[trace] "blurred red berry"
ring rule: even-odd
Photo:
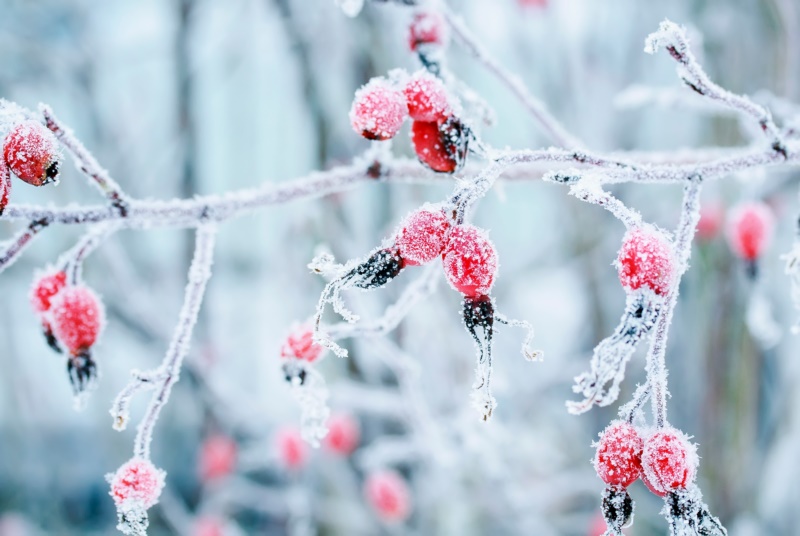
[[[357,420],[350,415],[342,414],[331,416],[328,421],[328,426],[329,430],[324,442],[327,448],[335,453],[346,456],[352,453],[358,446],[360,439],[360,427]]]
[[[286,427],[279,430],[275,436],[275,445],[278,457],[283,467],[289,470],[296,471],[302,468],[306,464],[308,457],[308,447],[303,439],[299,430],[293,427]]]
[[[626,488],[640,477],[642,469],[641,458],[643,447],[643,441],[634,427],[626,422],[616,421],[610,424],[602,433],[598,443],[594,463],[597,474],[606,484],[620,488]]]
[[[402,476],[393,471],[386,470],[371,474],[367,477],[364,487],[365,496],[367,501],[382,520],[389,522],[401,522],[408,518],[411,512],[410,492],[406,483]]]
[[[371,80],[357,91],[349,115],[352,127],[357,133],[370,140],[388,140],[395,136],[400,129],[407,113],[407,108],[405,98],[401,91],[397,90],[386,79],[378,77]]]
[[[400,229],[395,238],[395,243],[399,250],[400,255],[406,265],[414,266],[428,263],[440,255],[445,247],[447,234],[450,228],[450,220],[440,209],[432,206],[421,208],[407,216],[400,225]]]
[[[548,0],[518,0],[518,4],[522,7],[528,7],[545,8],[548,4]]]
[[[731,248],[736,255],[747,261],[753,261],[761,256],[770,243],[774,233],[775,219],[772,211],[767,204],[759,202],[750,202],[738,205],[731,210],[728,219],[727,237]]]
[[[195,521],[192,532],[192,536],[224,536],[224,529],[223,522],[218,518],[210,516],[202,516]]]
[[[412,52],[417,50],[420,45],[442,45],[446,44],[449,38],[447,23],[441,13],[434,11],[428,11],[426,12],[419,12],[415,14],[409,28],[409,47]]]
[[[78,354],[94,345],[104,325],[104,310],[100,301],[93,291],[84,286],[72,286],[62,289],[51,302],[50,313],[53,332],[61,343],[73,354]]]
[[[292,327],[291,331],[288,335],[281,348],[281,358],[294,358],[305,361],[310,363],[316,361],[324,351],[324,347],[318,344],[313,341],[313,327],[309,324],[299,324]]]
[[[636,228],[627,232],[623,239],[623,244],[618,254],[617,263],[618,274],[621,283],[627,290],[636,290],[642,287],[648,288],[660,296],[668,291],[674,271],[674,260],[672,247],[668,240],[660,233],[654,230],[640,228]]]
[[[235,469],[238,449],[235,441],[231,438],[222,434],[218,434],[207,437],[202,443],[199,456],[199,469],[201,477],[206,482],[224,477],[230,474]]]
[[[404,87],[404,93],[407,104],[408,113],[412,120],[427,122],[443,122],[450,114],[450,106],[447,91],[441,80],[426,70],[420,70],[412,75]]]
[[[465,159],[467,146],[465,129],[457,119],[452,117],[443,123],[433,122],[414,121],[412,125],[411,134],[413,146],[420,161],[434,171],[449,173],[453,173],[461,167]]]
[[[4,141],[3,153],[6,164],[20,179],[35,186],[40,186],[47,183],[55,181],[58,175],[60,163],[57,150],[57,142],[52,132],[39,122],[32,120],[28,120],[15,125]]]
[[[141,503],[146,509],[157,503],[165,481],[165,472],[157,468],[148,460],[141,458],[132,458],[118,469],[111,479],[111,495],[118,507],[129,501],[135,501]]]
[[[685,488],[692,483],[695,477],[698,464],[698,459],[695,445],[680,431],[670,427],[658,430],[645,440],[642,455],[643,479],[648,487],[657,494],[661,495],[679,489]]]
[[[30,298],[31,304],[35,312],[41,314],[49,311],[53,299],[66,285],[66,272],[58,270],[51,270],[37,276],[30,291]]]
[[[710,203],[701,207],[700,214],[700,218],[697,225],[697,236],[699,240],[709,241],[717,236],[722,226],[725,215],[724,207],[717,203]]]
[[[484,231],[471,225],[467,224],[453,227],[448,237],[448,241],[443,254],[443,264],[446,277],[451,287],[469,297],[474,297],[488,294],[493,284],[498,267],[498,257],[494,247]]]

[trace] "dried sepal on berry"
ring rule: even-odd
[[[469,297],[477,297],[489,294],[494,282],[499,264],[497,253],[486,232],[472,225],[464,224],[452,227],[447,239],[447,244],[443,253],[443,265],[446,278],[453,289]]]
[[[608,487],[603,491],[602,504],[602,511],[606,526],[606,531],[602,534],[605,536],[623,536],[622,528],[631,524],[633,519],[635,504],[628,492],[623,488]]]
[[[450,99],[443,82],[426,70],[421,70],[414,73],[406,82],[403,90],[406,100],[409,117],[415,121],[442,123],[451,115]]]
[[[635,427],[624,421],[614,421],[601,433],[596,452],[594,463],[595,469],[598,475],[607,485],[622,489],[626,488],[640,477],[642,472],[641,458],[643,449],[643,441]]]
[[[443,252],[451,225],[450,220],[440,207],[431,205],[426,205],[407,216],[401,223],[395,237],[395,244],[403,261],[404,265],[413,266],[426,264],[437,258]]]
[[[0,215],[2,215],[9,201],[12,187],[11,174],[9,169],[4,159],[0,159]]]
[[[662,513],[668,521],[671,535],[727,536],[727,531],[718,519],[712,515],[709,508],[703,501],[702,494],[697,486],[693,484],[686,488],[673,491],[665,496],[665,503]]]
[[[478,296],[464,296],[462,315],[465,327],[472,337],[478,354],[475,372],[475,379],[471,396],[472,404],[484,421],[488,420],[492,415],[497,403],[492,393],[491,388],[493,329],[495,317],[495,311],[493,299],[487,295]]]
[[[667,427],[656,430],[645,439],[642,455],[643,479],[647,486],[655,493],[662,496],[667,493],[680,489],[684,489],[694,482],[699,462],[695,446],[683,432],[671,427]]]
[[[46,127],[36,120],[26,120],[14,126],[5,139],[3,149],[4,160],[12,172],[20,179],[34,186],[40,186],[57,181],[60,164],[60,157],[56,138]]]
[[[395,88],[389,80],[381,77],[375,77],[356,92],[349,116],[352,128],[358,133],[369,140],[387,140],[393,138],[400,129],[406,116],[407,110],[405,98],[402,92]]]
[[[413,121],[411,135],[415,152],[419,160],[433,171],[445,173],[454,173],[460,170],[465,163],[471,134],[468,127],[455,116],[451,116],[442,122],[435,122]]]
[[[440,12],[431,10],[432,11],[420,11],[415,13],[409,27],[408,42],[409,48],[412,52],[417,51],[422,46],[441,46],[446,45],[449,40],[449,30],[446,22],[443,16]]]
[[[628,231],[624,237],[622,246],[618,254],[616,264],[620,281],[623,287],[630,291],[634,291],[644,288],[652,290],[656,295],[665,295],[668,291],[675,273],[675,261],[673,248],[670,242],[661,232],[649,227],[637,227]]]
[[[411,495],[405,480],[399,473],[389,470],[382,470],[368,475],[364,484],[364,494],[368,503],[382,520],[389,523],[399,523],[404,521],[411,515]]]

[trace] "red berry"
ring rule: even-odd
[[[307,323],[300,325],[294,325],[281,348],[281,358],[294,358],[306,361],[310,363],[316,361],[323,352],[325,348],[313,341],[313,327]]]
[[[407,112],[407,108],[404,95],[396,89],[384,78],[374,78],[357,91],[349,115],[352,127],[358,133],[369,140],[386,140],[395,136],[401,127]]]
[[[306,464],[308,456],[308,448],[301,435],[300,431],[293,427],[286,427],[281,429],[276,433],[275,440],[275,445],[279,460],[285,469],[295,471],[300,469]]]
[[[441,254],[445,246],[447,234],[450,228],[450,219],[439,209],[432,206],[426,206],[407,216],[403,221],[395,238],[395,243],[399,250],[400,255],[406,265],[414,266],[428,263]]]
[[[50,309],[52,300],[66,285],[66,272],[55,270],[51,270],[38,276],[35,280],[30,292],[30,300],[34,311],[41,314],[46,312]]]
[[[413,74],[406,84],[404,90],[409,115],[414,121],[433,122],[443,122],[450,114],[450,106],[447,91],[441,80],[426,70],[422,70]]]
[[[141,503],[146,509],[157,503],[164,484],[166,473],[162,470],[158,469],[148,460],[141,458],[132,458],[117,470],[111,479],[111,495],[118,507],[129,501],[135,501]]]
[[[723,223],[725,214],[723,206],[719,204],[714,203],[701,206],[700,217],[698,222],[696,231],[697,235],[700,240],[709,241],[717,235]]]
[[[10,171],[4,159],[0,159],[0,215],[2,214],[9,201],[12,185]]]
[[[466,154],[467,145],[465,127],[456,119],[452,117],[443,123],[414,121],[412,125],[411,134],[413,146],[420,161],[434,171],[452,173],[458,170],[463,164]]]
[[[664,236],[655,230],[640,228],[636,228],[627,232],[617,258],[617,268],[620,281],[627,290],[636,290],[642,287],[649,288],[658,295],[662,295],[668,291],[672,279],[674,268],[674,260],[672,246]]]
[[[329,430],[324,441],[326,446],[332,451],[345,456],[350,454],[357,448],[360,438],[360,428],[357,420],[349,415],[343,414],[331,416],[328,421],[328,426]]]
[[[601,433],[601,438],[597,445],[597,450],[594,463],[597,474],[608,485],[625,488],[638,479],[642,472],[641,460],[643,441],[634,427],[626,422],[614,421]]]
[[[224,526],[221,520],[212,516],[204,516],[197,519],[194,524],[192,532],[192,536],[224,536]]]
[[[658,429],[645,440],[642,455],[643,479],[648,486],[658,494],[663,494],[679,489],[685,488],[694,480],[698,464],[698,459],[695,447],[683,433],[673,428]]]
[[[416,51],[420,45],[442,45],[446,44],[449,38],[448,29],[445,21],[441,13],[434,11],[428,12],[419,12],[415,14],[409,28],[409,45],[411,52]]]
[[[745,260],[752,261],[758,258],[768,246],[774,233],[774,217],[772,211],[766,204],[759,202],[752,202],[738,205],[731,210],[728,222],[727,236],[730,246],[734,253]]]
[[[494,247],[484,231],[471,225],[467,224],[453,227],[450,233],[443,255],[443,264],[446,277],[451,286],[456,290],[469,297],[475,297],[488,294],[493,284],[498,266],[498,258]]]
[[[57,142],[53,134],[43,125],[37,121],[27,120],[16,125],[7,136],[4,143],[4,158],[9,168],[22,180],[35,186],[39,186],[57,180],[60,162],[57,152]]]
[[[61,290],[51,302],[50,310],[53,332],[61,343],[73,354],[78,354],[94,345],[104,325],[104,310],[100,301],[93,291],[83,286],[70,286]]]
[[[410,495],[406,482],[398,473],[386,470],[370,474],[365,481],[364,490],[365,496],[368,502],[379,516],[386,522],[401,522],[408,518],[411,512]]]
[[[519,5],[523,7],[532,7],[543,8],[547,7],[548,0],[518,0]]]
[[[235,441],[229,437],[220,434],[207,437],[201,446],[199,458],[199,467],[201,478],[205,481],[215,480],[229,475],[235,468],[237,457],[237,445]]]

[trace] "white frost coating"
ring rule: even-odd
[[[118,519],[118,523],[116,527],[119,531],[127,536],[147,536],[147,530],[149,526],[149,521],[147,513],[147,508],[138,501],[127,501],[117,508]]]
[[[346,16],[351,17],[356,17],[360,13],[362,9],[364,4],[364,0],[336,0],[336,4],[340,7]]]
[[[709,508],[703,501],[701,490],[694,483],[686,489],[667,494],[664,498],[665,504],[661,511],[669,524],[669,536],[727,536],[727,531],[716,517],[711,514]]]
[[[574,196],[586,202],[600,206],[606,209],[618,219],[629,229],[641,226],[642,222],[641,215],[636,211],[626,206],[612,195],[602,189],[601,184],[597,177],[593,175],[586,175],[581,180],[570,187],[569,193]]]
[[[323,376],[312,366],[303,363],[305,374],[304,382],[297,375],[291,379],[291,393],[301,409],[301,434],[304,440],[314,447],[319,447],[321,441],[328,433],[327,421],[330,415],[330,410],[328,406],[328,401],[330,394]]]

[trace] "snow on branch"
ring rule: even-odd
[[[0,274],[15,262],[19,256],[38,234],[42,230],[48,226],[51,222],[50,218],[45,217],[31,221],[29,225],[20,231],[11,239],[0,245]]]

